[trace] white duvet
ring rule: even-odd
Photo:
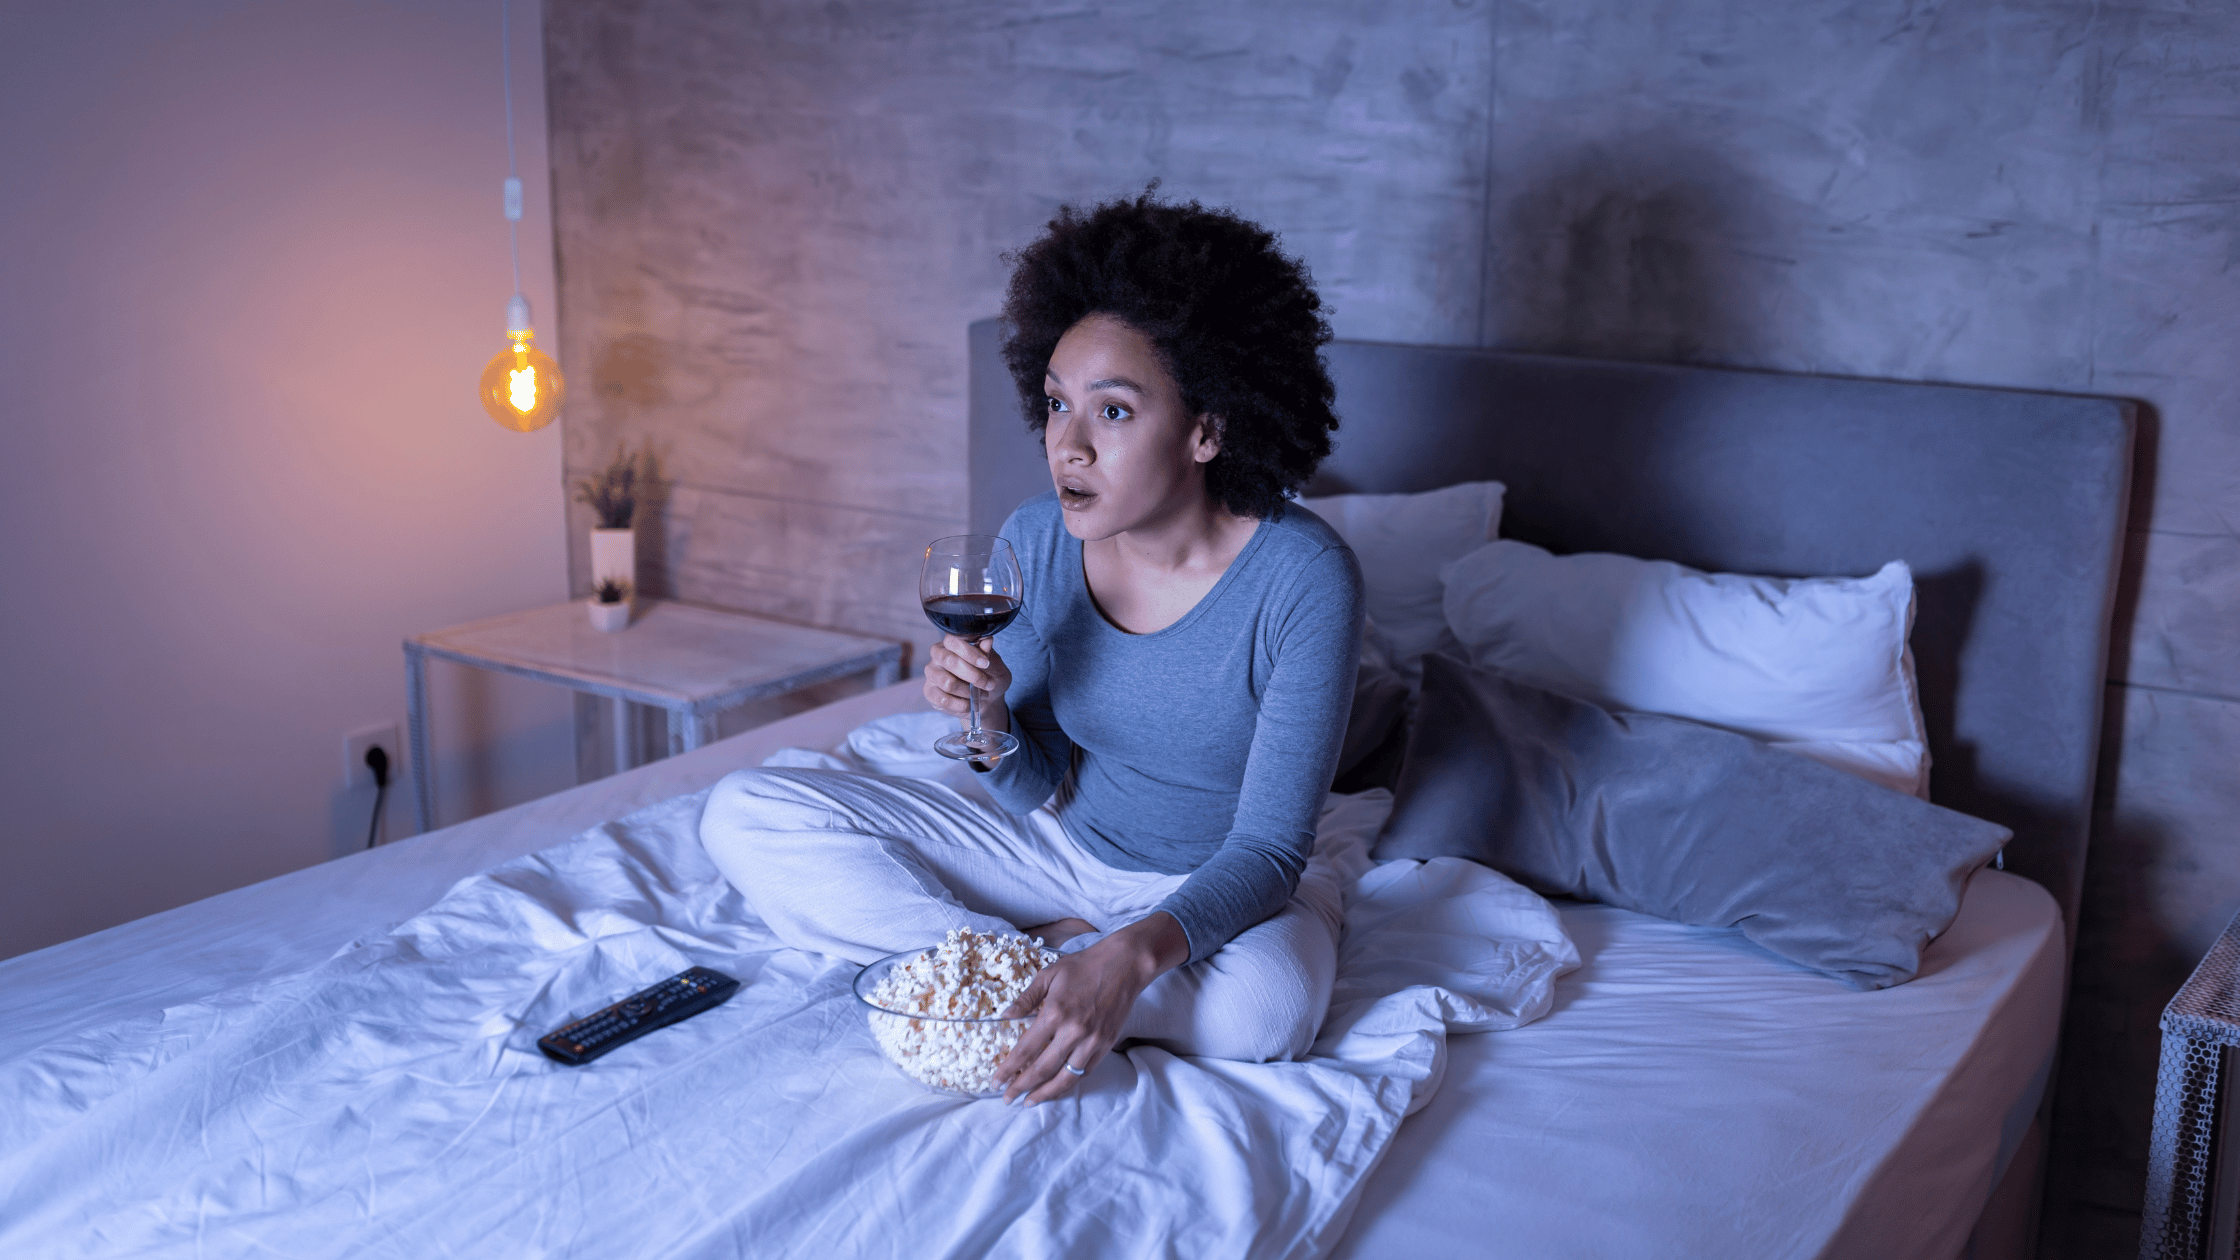
[[[1103,1060],[1076,1097],[1026,1110],[928,1092],[882,1060],[849,991],[853,966],[778,946],[706,860],[695,837],[703,793],[676,798],[464,881],[425,913],[304,971],[55,1041],[0,1068],[0,1256],[757,1256],[1315,1256],[1332,1246],[1400,1120],[1438,1087],[1449,1033],[1514,1028],[1548,1011],[1555,979],[1579,961],[1549,904],[1493,872],[1455,859],[1369,868],[1352,892],[1333,1008],[1309,1058],[1264,1066],[1182,1058],[1141,1046]],[[631,1044],[582,1069],[552,1064],[533,1047],[542,1032],[695,963],[744,981],[728,1004]],[[1332,799],[1320,843],[1364,851],[1390,802],[1378,795]]]

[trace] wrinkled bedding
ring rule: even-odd
[[[1456,858],[1368,866],[1366,846],[1390,805],[1381,793],[1332,798],[1318,843],[1347,850],[1363,873],[1350,894],[1337,991],[1321,1035],[1305,1061],[1259,1065],[1188,1059],[1140,1046],[1104,1059],[1075,1098],[1024,1110],[928,1092],[882,1060],[849,991],[851,965],[779,946],[708,863],[696,839],[702,792],[678,797],[463,881],[427,911],[312,968],[81,1031],[0,1066],[0,1254],[55,1256],[1145,1256],[1316,1256],[1333,1246],[1402,1118],[1438,1088],[1450,1033],[1515,1028],[1548,1012],[1556,980],[1579,960],[1549,904],[1499,875]],[[542,1032],[695,963],[744,981],[730,1003],[575,1069],[548,1062],[533,1047]]]

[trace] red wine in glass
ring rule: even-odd
[[[923,607],[929,619],[945,633],[975,641],[992,636],[1010,624],[1020,610],[1020,601],[1009,596],[985,594],[940,595],[925,601]]]
[[[979,644],[1009,625],[1022,608],[1023,578],[1010,544],[999,537],[966,535],[938,539],[927,547],[921,572],[920,599],[927,616],[941,631]],[[1009,733],[982,729],[979,714],[979,688],[972,688],[969,698],[970,729],[945,736],[934,747],[942,756],[989,765],[1019,748],[1018,740]]]

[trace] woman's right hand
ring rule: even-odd
[[[980,690],[980,721],[985,729],[1009,732],[1010,726],[1004,695],[1012,681],[1011,673],[989,640],[973,641],[949,634],[931,648],[924,671],[926,698],[934,707],[961,719],[968,718],[971,689]]]

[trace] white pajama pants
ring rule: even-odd
[[[1105,865],[1070,841],[1049,805],[1023,817],[1008,814],[984,798],[929,781],[828,770],[786,768],[736,771],[714,787],[699,830],[709,857],[786,944],[864,964],[898,951],[934,945],[950,930],[1011,931],[1074,916],[1108,932],[1143,918],[1187,877],[1120,870]],[[1326,863],[1312,859],[1290,904],[1204,960],[1167,972],[1140,996],[1123,1033],[1178,1053],[1250,1061],[1297,1058],[1309,1048],[1331,995],[1343,909],[1341,879]]]

